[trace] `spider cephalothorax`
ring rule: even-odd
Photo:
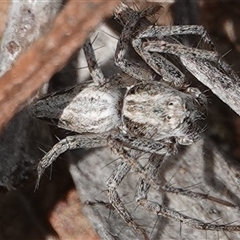
[[[122,115],[123,120],[127,133],[132,136],[158,140],[170,137],[177,137],[182,144],[184,138],[187,145],[187,139],[189,144],[196,140],[199,130],[197,132],[197,121],[201,115],[201,112],[199,111],[200,105],[197,100],[197,96],[186,93],[190,91],[182,92],[175,89],[163,83],[156,82],[144,83],[135,85],[128,90],[124,100]],[[194,89],[197,92],[194,88],[190,88],[192,93]],[[204,99],[203,94],[200,98]]]

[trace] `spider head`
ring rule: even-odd
[[[142,83],[134,86],[129,89],[125,97],[124,102],[122,115],[123,119],[123,123],[126,130],[131,136],[154,139],[154,140],[158,140],[171,137],[175,137],[180,144],[189,145],[198,138],[200,130],[197,126],[197,121],[202,118],[203,115],[199,109],[201,104],[196,100],[196,96],[187,92],[182,92],[162,83],[156,82],[150,83]]]

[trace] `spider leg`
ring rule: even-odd
[[[170,54],[172,54],[181,57],[182,55],[194,58],[198,58],[205,59],[209,61],[217,62],[219,58],[219,56],[216,52],[200,49],[188,47],[179,44],[173,43],[168,42],[164,40],[156,40],[152,41],[150,40],[146,42],[142,41],[142,39],[136,39],[138,40],[133,40],[133,47],[137,44],[142,44],[139,47],[143,49],[142,51],[155,52]]]
[[[177,152],[176,145],[175,141],[173,139],[169,138],[162,139],[161,141],[153,141],[149,139],[144,139],[131,137],[123,134],[117,134],[119,135],[115,136],[110,135],[108,139],[108,143],[110,147],[113,147],[113,149],[118,149],[124,146],[140,151],[150,153],[155,153],[161,155],[169,155],[174,154]]]
[[[142,57],[147,64],[159,74],[162,75],[164,80],[173,84],[177,87],[183,85],[185,81],[185,75],[172,63],[161,55],[162,53],[175,55],[178,56],[181,61],[181,56],[188,56],[192,58],[198,58],[205,59],[209,61],[218,62],[219,58],[218,54],[216,52],[199,49],[187,47],[177,44],[168,42],[164,40],[155,40],[157,39],[145,41],[146,39],[136,38],[132,40],[132,44],[137,53]]]
[[[184,66],[192,73],[193,73],[194,69],[195,66],[193,64],[195,60],[202,65],[206,62],[205,60],[214,62],[218,62],[219,58],[218,54],[216,52],[199,49],[187,47],[177,44],[169,43],[165,41],[161,40],[150,41],[144,42],[140,39],[135,39],[137,40],[133,40],[133,44],[134,44],[138,45],[136,49],[141,49],[140,53],[141,55],[149,65],[154,67],[155,71],[156,69],[157,71],[156,66],[162,66],[162,59],[161,55],[156,53],[162,53],[173,54],[179,57]],[[196,74],[194,74],[196,78],[197,78],[201,81],[200,77]],[[228,65],[224,65],[224,69],[226,69]],[[221,61],[222,65],[225,62]],[[191,62],[192,61],[191,65],[189,62]],[[152,52],[154,53],[149,53]]]
[[[162,164],[165,159],[165,155],[161,155],[153,153],[154,154],[151,154],[148,160],[147,169],[147,170],[150,175],[152,180],[155,182],[157,181],[157,177],[159,169],[161,168]]]
[[[156,190],[159,191],[160,189],[171,193],[179,195],[186,196],[193,199],[206,200],[212,201],[222,205],[235,208],[237,206],[230,202],[214,197],[208,194],[201,193],[171,186],[167,184],[163,185],[157,181],[157,174],[161,166],[167,155],[168,155],[176,151],[175,145],[171,146],[169,140],[164,140],[167,142],[159,143],[160,142],[154,143],[147,140],[142,141],[138,139],[134,140],[128,137],[123,135],[118,135],[120,136],[112,138],[111,135],[108,140],[108,145],[120,155],[123,159],[127,159],[133,169],[140,174],[141,177],[147,182]],[[151,153],[148,163],[146,170],[136,161],[136,157],[131,157],[127,151],[123,149],[124,145],[132,148],[138,150],[146,152]]]
[[[116,12],[115,14],[122,24],[124,24],[124,29],[120,37],[120,38],[116,53],[116,62],[126,73],[140,80],[139,76],[143,76],[142,81],[147,79],[146,75],[138,74],[142,72],[137,71],[137,73],[135,73],[139,67],[131,69],[131,66],[128,70],[129,63],[124,58],[129,40],[132,40],[132,44],[135,50],[155,72],[162,76],[165,81],[173,83],[177,87],[183,85],[185,81],[185,75],[173,64],[168,60],[156,52],[152,53],[145,51],[141,48],[141,43],[143,38],[147,39],[152,37],[160,39],[167,36],[185,34],[190,34],[201,35],[204,41],[211,45],[212,49],[214,49],[214,45],[213,45],[211,40],[205,29],[201,26],[174,26],[170,27],[160,26],[152,26],[150,22],[146,21],[145,22],[141,20],[140,14],[136,12],[124,5],[123,4],[121,11]],[[140,30],[138,34],[133,37],[133,32],[136,28],[141,29],[141,24],[139,27],[140,21],[145,26],[145,30]],[[206,52],[207,57],[210,58],[210,56],[215,59],[219,59],[218,55],[216,56],[215,52],[207,51]],[[200,50],[196,49],[196,53],[193,54],[199,54]],[[144,12],[142,12],[142,16],[143,20],[145,20],[144,16]],[[185,47],[187,53],[189,49]],[[177,46],[181,45],[175,44]]]
[[[188,198],[203,200],[207,200],[218,203],[219,204],[234,208],[237,206],[232,203],[218,198],[216,198],[207,194],[192,191],[180,188],[177,188],[166,184],[162,186],[162,184],[158,182],[157,176],[162,164],[166,157],[163,155],[155,154],[151,154],[149,158],[148,163],[146,167],[146,171],[149,172],[144,174],[146,175],[144,176],[149,175],[152,181],[148,181],[150,180],[145,178],[145,179],[153,188],[157,190],[161,189],[167,192],[175,194],[190,197]]]
[[[119,196],[116,190],[119,185],[130,170],[131,169],[131,165],[125,161],[118,165],[117,169],[114,170],[107,182],[109,200],[112,205],[122,218],[131,228],[140,233],[146,238],[144,239],[148,239],[146,232],[137,225],[134,221],[131,215],[124,205]]]
[[[188,190],[180,188],[178,188],[171,186],[167,184],[163,186],[162,189],[167,192],[179,195],[186,196],[193,199],[203,200],[207,200],[223,205],[234,208],[238,207],[236,205],[230,202],[214,197],[208,194],[206,194],[198,192]]]
[[[129,62],[125,57],[129,43],[130,40],[132,40],[133,34],[136,27],[141,18],[140,13],[135,12],[131,12],[128,17],[129,17],[125,24],[122,32],[120,36],[116,51],[115,60],[116,63],[123,71],[137,79],[144,81],[146,81],[146,79],[150,80],[154,79],[156,74],[150,69],[145,65],[143,69],[139,64]],[[176,86],[183,85],[185,76],[177,67],[168,60],[159,54],[155,53],[156,54],[151,54],[147,51],[142,51],[140,45],[136,43],[142,40],[134,37],[132,44],[136,52],[144,59],[147,64],[151,66],[151,68],[155,70],[155,72],[162,76],[165,81],[169,82],[173,82]],[[144,12],[142,12],[142,16],[144,16]]]
[[[161,26],[153,25],[145,18],[144,17],[144,13],[146,17],[148,12],[149,11],[143,11],[142,14],[141,18],[140,23],[137,29],[141,29],[140,30],[136,36],[136,38],[146,38],[155,37],[161,39],[164,37],[166,37],[178,35],[199,35],[202,37],[203,41],[210,45],[212,50],[215,50],[215,47],[209,35],[203,26],[197,25],[187,25],[165,26]],[[115,15],[115,16],[122,25],[126,25],[128,20],[136,11],[130,8],[125,4],[121,2],[121,6],[116,10]],[[137,24],[132,22],[134,26],[135,25]]]
[[[46,168],[50,166],[60,155],[68,150],[70,150],[80,148],[93,148],[107,146],[107,143],[106,138],[102,137],[104,136],[92,135],[88,135],[90,136],[84,135],[76,135],[72,136],[69,136],[63,139],[54,145],[50,151],[45,154],[45,155],[40,161],[37,168],[38,176],[36,184],[36,188],[38,188],[40,181],[42,175]]]
[[[97,62],[96,57],[94,53],[93,47],[91,42],[88,38],[83,46],[83,49],[88,66],[91,76],[93,80],[96,85],[103,86],[107,88],[119,88],[120,86],[125,87],[126,85],[126,81],[128,81],[129,76],[128,76],[121,74],[116,74],[108,78],[105,78],[103,73]],[[108,84],[106,83],[110,83],[110,85]]]
[[[141,17],[141,13],[133,12],[130,16],[125,25],[119,38],[115,54],[115,61],[116,65],[120,67],[124,72],[131,76],[135,78],[143,81],[152,80],[154,79],[156,74],[155,74],[153,70],[148,67],[147,67],[146,63],[142,62],[144,66],[144,67],[137,63],[131,62],[126,59],[127,51],[130,39],[132,38],[132,34],[133,34],[137,23]]]
[[[154,214],[163,216],[169,218],[174,219],[191,227],[202,230],[221,231],[240,231],[240,225],[234,225],[220,224],[222,225],[217,224],[207,223],[180,213],[179,212],[157,203],[149,200],[148,201],[147,196],[150,186],[149,182],[148,184],[144,179],[142,179],[139,186],[138,191],[138,195],[136,200],[139,205],[140,205],[148,211]]]
[[[215,47],[209,35],[203,26],[197,25],[177,25],[175,26],[149,26],[144,30],[138,33],[139,34],[135,37],[138,38],[149,38],[154,37],[160,39],[164,37],[166,37],[178,35],[199,35],[202,37],[203,41],[210,45],[211,49],[215,51]]]
[[[135,50],[144,60],[155,72],[162,76],[164,81],[169,82],[173,84],[177,87],[183,85],[185,81],[185,75],[172,63],[164,57],[158,53],[157,52],[151,53],[148,51],[144,51],[144,49],[142,49],[142,40],[140,39],[134,39],[133,41],[132,39],[132,44]]]
[[[183,47],[184,54],[180,54],[180,50],[177,55],[180,55],[180,59],[183,64],[192,74],[196,76],[198,80],[202,82],[211,89],[218,97],[226,99],[224,101],[234,110],[239,114],[239,110],[236,106],[240,104],[238,99],[239,93],[234,86],[239,85],[240,80],[238,76],[227,63],[222,60],[215,52],[215,49],[210,37],[202,26],[192,25],[164,27],[166,26],[153,26],[150,22],[142,21],[146,18],[142,18],[139,23],[143,24],[145,29],[138,25],[136,29],[140,29],[137,35],[134,36],[133,45],[136,44],[135,49],[156,72],[163,76],[164,80],[173,82],[176,87],[180,84],[184,82],[184,74],[167,60],[163,58],[158,52],[150,53],[137,47],[143,39],[157,38],[162,41],[166,37],[177,35],[190,34],[198,35],[202,36],[203,40],[211,46],[212,51],[208,51],[195,49],[189,53],[189,49],[178,44],[179,50]],[[129,17],[134,11],[124,5],[121,11],[119,10],[117,14],[123,24]],[[217,65],[217,67],[210,65],[205,59],[212,61],[213,59]],[[197,59],[195,56],[195,52],[198,57],[202,57],[204,59]],[[208,77],[209,73],[213,73],[211,78]],[[131,24],[137,24],[136,21]],[[174,51],[171,52],[176,55]],[[232,97],[228,99],[229,95]]]
[[[139,163],[137,163],[135,154],[131,154],[122,147],[124,146],[117,142],[115,142],[114,147],[117,151],[119,155],[123,158],[124,162],[119,165],[117,170],[115,170],[108,181],[109,194],[109,198],[114,207],[118,212],[127,224],[138,232],[145,233],[133,220],[130,214],[125,207],[121,201],[116,189],[126,175],[130,170],[132,168],[136,169],[138,172],[142,173],[142,178],[139,187],[136,202],[150,212],[155,214],[174,219],[187,225],[201,230],[224,231],[240,231],[240,226],[238,225],[216,224],[206,223],[197,219],[192,218],[186,215],[180,213],[167,207],[154,202],[148,200],[147,196],[149,189],[152,185],[153,182],[149,183],[149,179],[150,179],[145,170]],[[148,167],[148,173],[150,173],[152,179],[156,178],[157,170],[158,169],[154,167],[160,167],[163,160],[164,156],[153,156],[150,159],[150,163]],[[203,194],[183,190],[177,192],[180,194],[195,198],[203,197]],[[223,202],[217,202],[225,205],[233,207],[233,205],[228,205],[228,202],[222,201],[221,199],[219,200]],[[174,192],[175,188],[165,187],[165,189]],[[218,200],[220,199],[214,198],[206,198],[212,200]]]
[[[102,70],[99,67],[97,63],[96,59],[92,45],[90,41],[90,39],[87,39],[84,45],[83,44],[83,48],[90,73],[94,82],[98,85],[104,85],[106,82],[107,81],[103,74]]]
[[[109,179],[107,183],[109,196],[109,199],[111,203],[116,210],[127,224],[136,231],[142,233],[146,240],[147,239],[148,239],[146,232],[137,225],[132,218],[130,213],[127,210],[121,200],[116,190],[119,185],[122,181],[123,179],[133,166],[137,171],[137,172],[142,173],[145,178],[145,174],[144,169],[137,161],[138,156],[137,151],[133,150],[132,152],[130,151],[125,150],[124,147],[123,142],[118,139],[115,138],[117,137],[110,136],[108,139],[108,144],[111,149],[115,150],[117,154],[121,157],[124,162],[121,163],[118,167],[112,174]]]
[[[216,95],[224,102],[230,106],[236,113],[240,114],[239,108],[240,102],[239,97],[240,93],[239,89],[240,85],[240,80],[238,76],[234,77],[233,73],[229,76],[208,62],[201,59],[196,58],[192,58],[182,55],[181,60],[185,66],[196,78],[210,89]]]

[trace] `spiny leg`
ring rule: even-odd
[[[169,37],[177,35],[184,35],[188,34],[195,35],[199,35],[202,37],[203,41],[210,45],[212,50],[215,52],[215,48],[213,43],[210,37],[206,31],[203,26],[195,25],[172,26],[171,27],[161,26],[154,26],[147,20],[142,16],[140,21],[139,26],[137,26],[138,31],[140,29],[139,33],[135,36],[135,40],[138,39],[143,38],[147,39],[153,37],[160,39],[164,37]],[[116,11],[115,15],[119,22],[126,27],[127,23],[127,19],[135,13],[137,13],[126,5],[122,3],[121,7]],[[218,63],[221,68],[230,76],[235,79],[239,79],[236,73],[232,70],[230,66],[226,63],[218,56]],[[177,69],[173,71],[175,71],[177,76],[182,76],[181,72]],[[134,30],[134,25],[136,25],[137,21],[131,23]],[[166,64],[166,68],[172,69],[170,65]],[[165,64],[164,59],[162,64]],[[157,59],[157,56],[153,57]]]
[[[240,231],[240,225],[233,225],[221,224],[223,225],[216,224],[206,223],[197,219],[192,218],[186,215],[180,213],[167,207],[154,202],[148,200],[147,197],[148,192],[151,185],[148,181],[143,178],[140,183],[138,191],[137,202],[147,210],[152,213],[173,219],[174,219],[194,228],[202,230],[225,231]],[[115,190],[122,180],[132,167],[135,167],[141,164],[137,164],[137,159],[132,156],[136,154],[131,154],[123,148],[120,148],[118,144],[119,148],[115,148],[119,154],[123,158],[124,162],[120,164],[117,170],[115,170],[108,183],[108,187],[110,188],[109,197],[114,207],[118,212],[127,224],[137,231],[141,231],[141,233],[145,233],[133,220],[130,214],[126,209]],[[152,172],[155,177],[156,172],[155,166],[160,167],[164,156],[152,156],[151,165],[148,172]],[[190,197],[195,196],[199,196],[200,194],[189,191],[188,192],[196,195],[190,195]],[[224,201],[222,202],[217,202],[226,205],[229,203]],[[137,172],[142,167],[137,167]],[[156,160],[160,160],[159,162]],[[146,176],[146,172],[144,175]],[[185,191],[185,195],[187,195]],[[217,198],[213,198],[214,200]]]
[[[144,25],[150,25],[147,30],[139,31],[139,34],[133,39],[132,44],[136,51],[159,75],[163,76],[163,80],[173,83],[177,87],[183,85],[185,76],[177,67],[158,53],[150,53],[146,51],[142,51],[141,47],[140,47],[138,42],[141,41],[141,38],[149,38],[149,35],[155,36],[156,35],[160,38],[167,36],[179,34],[198,34],[202,36],[205,42],[209,43],[213,49],[213,45],[210,38],[205,30],[202,26],[174,26],[170,28],[166,27],[152,26],[150,22],[144,22]],[[139,26],[137,25],[140,18],[145,16],[143,11],[141,17],[133,10],[124,5],[122,10],[124,14],[120,13],[116,14],[122,24],[125,22],[124,29],[122,35],[126,32],[126,38],[122,43],[122,47],[120,47],[120,40],[116,53],[116,62],[120,61],[121,59],[124,61],[123,54],[120,58],[117,54],[123,53],[127,46],[128,41],[130,40],[132,31],[136,28],[141,30],[141,25]],[[131,20],[126,20],[127,17]],[[124,43],[125,41],[125,48],[123,43]],[[131,31],[126,31],[131,29]],[[123,71],[127,71],[127,69]]]
[[[161,40],[152,42],[150,41],[143,43],[142,43],[140,39],[136,39],[135,43],[142,45],[137,47],[141,49],[141,55],[149,65],[155,69],[156,71],[162,69],[156,69],[157,67],[161,68],[162,66],[162,58],[160,54],[158,53],[164,53],[173,54],[179,57],[184,66],[198,79],[201,81],[201,76],[200,78],[198,74],[194,74],[194,68],[198,66],[195,66],[192,64],[195,60],[195,59],[199,59],[199,69],[200,69],[201,65],[203,65],[206,60],[209,61],[218,62],[219,58],[218,54],[214,52],[202,50],[200,49],[189,48],[181,45],[169,43],[166,42]],[[186,59],[191,63],[187,64]]]
[[[140,38],[132,39],[132,44],[137,53],[144,59],[147,64],[159,74],[162,75],[165,81],[170,82],[177,87],[183,85],[185,81],[185,75],[172,63],[161,55],[163,53],[167,54],[171,54],[177,56],[181,59],[181,56],[184,55],[194,58],[199,58],[217,63],[219,60],[219,56],[216,52],[199,49],[194,48],[186,47],[182,45],[168,42],[163,40],[148,40],[146,41]]]
[[[117,136],[111,135],[108,138],[108,142],[109,146],[114,148],[114,145],[118,150],[118,151],[124,146],[128,147],[132,149],[149,153],[155,153],[161,155],[169,155],[174,154],[177,152],[175,139],[171,138],[167,138],[163,139],[160,141],[153,141],[150,139],[144,139],[131,137],[127,135],[123,134],[119,133],[121,134],[115,135]]]
[[[237,73],[233,70],[229,64],[225,62],[221,57],[218,62],[219,65],[226,75],[227,75],[233,79],[234,79],[234,81],[239,83],[240,82],[240,78]]]
[[[129,145],[130,142],[123,142],[122,139],[120,139],[115,136],[109,136],[108,141],[108,146],[126,162],[132,168],[137,172],[143,175],[142,176],[142,177],[147,178],[147,173],[141,164],[140,165],[136,159],[138,158],[136,152],[137,151],[132,150],[133,152],[131,153],[125,149],[124,150],[124,145]],[[151,180],[150,178],[149,181]],[[135,157],[134,155],[135,153]],[[138,152],[139,154],[139,151]]]
[[[157,182],[157,178],[160,167],[161,169],[162,164],[166,157],[166,155],[161,155],[153,153],[154,154],[151,154],[148,160],[147,166],[146,167],[147,171],[150,175],[152,180],[155,182]]]
[[[107,142],[106,137],[104,138],[103,136],[97,135],[91,135],[87,136],[79,135],[75,135],[73,136],[69,136],[63,139],[54,145],[50,151],[45,154],[45,155],[40,161],[37,168],[38,176],[36,184],[36,189],[39,185],[40,181],[42,175],[46,168],[50,166],[60,155],[68,150],[76,149],[81,148],[93,148],[107,146]]]
[[[225,200],[211,196],[211,195],[198,192],[187,190],[182,188],[178,188],[168,185],[170,184],[165,184],[167,185],[162,186],[162,189],[167,192],[179,195],[186,196],[193,199],[204,200],[208,200],[219,204],[233,208],[234,208],[238,207],[234,204]]]
[[[240,231],[240,225],[236,225],[218,224],[207,223],[180,213],[174,210],[162,205],[147,199],[147,195],[150,187],[150,184],[146,182],[146,181],[142,179],[139,186],[138,191],[138,195],[136,200],[138,204],[148,211],[154,214],[163,216],[169,218],[174,219],[191,227],[202,230],[223,231],[230,231],[228,232],[236,231]]]
[[[148,51],[161,52],[166,53],[170,53],[179,56],[181,61],[186,68],[188,68],[188,63],[181,59],[186,57],[189,61],[194,60],[197,58],[201,58],[203,62],[207,62],[205,60],[211,61],[216,63],[216,67],[226,75],[233,79],[233,81],[239,82],[240,78],[224,60],[218,55],[212,42],[210,37],[206,31],[202,26],[192,25],[187,25],[183,26],[173,26],[169,27],[161,26],[150,26],[144,30],[139,33],[133,41],[132,45],[136,45],[136,50],[140,49],[140,46],[143,39],[159,38],[155,41],[150,41],[143,43],[145,51],[141,50],[140,53],[145,60],[150,57],[149,53],[142,53]],[[213,51],[208,51],[201,49],[191,48],[183,46],[179,44],[168,43],[162,40],[163,37],[167,37],[177,35],[182,35],[184,34],[190,34],[199,35],[203,38],[204,42],[208,43]],[[155,55],[152,52],[152,56],[155,60],[159,54]],[[198,63],[201,67],[201,62],[197,59]],[[192,73],[191,69],[188,70]],[[201,81],[200,76],[198,79]],[[159,61],[161,62],[161,58]]]
[[[161,165],[165,158],[176,150],[174,145],[173,147],[169,139],[165,142],[159,143],[160,142],[154,143],[152,141],[135,139],[130,138],[129,136],[120,135],[118,136],[109,136],[108,140],[108,144],[111,149],[115,150],[118,155],[122,157],[124,161],[126,160],[136,172],[140,174],[141,178],[150,184],[155,190],[159,191],[160,189],[170,193],[182,195],[194,199],[203,200],[207,200],[215,202],[219,204],[234,208],[237,206],[232,203],[212,196],[211,195],[174,187],[167,184],[163,185],[157,181],[156,177]],[[130,148],[150,153],[152,153],[150,157],[146,168],[143,168],[138,162],[136,157],[136,153],[131,154],[122,147],[127,146]]]
[[[116,65],[120,67],[124,72],[133,77],[140,80],[145,81],[152,80],[154,79],[156,74],[150,69],[146,66],[145,67],[140,66],[140,64],[128,61],[125,57],[126,57],[126,55],[130,39],[131,39],[135,29],[137,23],[141,17],[141,13],[133,12],[130,16],[125,25],[119,38],[115,54],[115,61]],[[143,64],[145,64],[144,61]]]
[[[179,195],[186,196],[193,199],[203,200],[207,200],[223,205],[234,208],[237,206],[232,203],[218,198],[216,198],[208,194],[201,193],[188,190],[182,188],[178,188],[171,186],[168,184],[166,184],[162,186],[162,184],[158,182],[157,176],[162,164],[164,160],[165,162],[166,156],[157,154],[151,154],[148,161],[147,165],[145,168],[151,178],[152,182],[147,179],[145,179],[153,188],[157,190],[161,189],[167,192]],[[145,175],[147,175],[146,172]]]
[[[207,99],[205,95],[197,88],[193,87],[188,87],[184,89],[181,90],[184,92],[191,95],[199,105],[204,107],[205,109],[207,108],[206,104],[207,106]]]
[[[200,49],[195,48],[187,47],[186,46],[174,43],[170,43],[166,41],[162,40],[156,40],[152,41],[150,40],[146,42],[139,39],[135,40],[137,41],[133,40],[133,44],[135,47],[135,44],[140,44],[140,47],[144,50],[142,51],[153,52],[157,52],[161,53],[172,54],[178,56],[184,55],[190,57],[195,58],[199,58],[214,62],[218,62],[219,56],[216,52]]]
[[[240,114],[239,107],[240,102],[239,98],[240,92],[239,88],[240,86],[240,82],[239,77],[233,78],[225,74],[217,68],[208,62],[200,59],[195,58],[190,58],[185,55],[181,56],[181,60],[187,69],[201,82],[205,85],[216,95],[224,102],[230,106],[236,113]]]
[[[217,53],[213,44],[210,37],[206,31],[202,26],[195,25],[175,26],[168,27],[162,26],[153,26],[151,25],[144,30],[139,32],[132,41],[132,44],[138,54],[159,74],[163,76],[164,80],[172,82],[177,86],[184,83],[184,74],[174,65],[169,61],[156,52],[169,53],[180,56],[180,57],[184,55],[192,56],[193,58],[198,57],[217,63],[220,68],[224,70],[226,74],[235,79],[239,80],[239,78],[235,72],[231,68],[228,64],[223,61]],[[190,48],[183,46],[179,44],[174,44],[171,42],[163,41],[162,38],[177,35],[183,35],[185,34],[190,34],[199,35],[203,38],[204,42],[208,43],[213,51],[208,51],[200,49]],[[146,46],[141,47],[143,38],[149,40],[143,44]],[[161,40],[150,41],[149,41],[152,38],[157,38]],[[155,53],[150,53],[147,51],[152,51]],[[132,24],[137,24],[137,22]]]
[[[131,215],[122,202],[116,190],[119,185],[130,170],[132,165],[128,164],[125,160],[125,162],[120,163],[117,168],[113,172],[109,178],[107,182],[109,200],[112,205],[120,215],[125,222],[132,228],[143,235],[145,239],[148,239],[146,232],[137,225],[134,221]]]
[[[116,189],[123,179],[133,166],[136,171],[137,169],[137,172],[141,172],[145,177],[144,169],[137,161],[138,156],[139,158],[139,152],[134,150],[128,151],[124,148],[122,142],[118,139],[119,140],[115,140],[116,136],[109,136],[108,140],[108,144],[110,148],[116,152],[122,159],[123,161],[118,167],[112,174],[107,182],[110,202],[111,202],[113,206],[128,225],[136,231],[142,233],[145,239],[149,239],[145,231],[136,224],[132,218],[130,213],[127,210],[120,199]]]
[[[92,45],[92,44],[89,39],[88,38],[83,46],[83,48],[90,73],[94,82],[98,85],[104,85],[106,82],[106,80],[103,74],[103,73],[99,67],[97,63],[96,59]]]
[[[167,37],[179,35],[198,35],[202,37],[203,41],[210,45],[211,49],[215,51],[215,47],[209,35],[203,26],[197,25],[191,25],[163,26],[158,26],[154,25],[156,26],[150,26],[148,27],[144,30],[138,33],[139,34],[135,37],[138,38],[149,38],[154,37],[160,39],[164,38],[162,37]]]
[[[96,58],[91,41],[89,40],[91,39],[87,39],[84,45],[83,44],[83,48],[88,66],[91,76],[94,82],[99,86],[104,85],[109,88],[110,87],[114,88],[119,87],[125,87],[126,85],[126,81],[128,81],[129,76],[122,74],[116,74],[110,77],[109,79],[104,77],[103,73],[97,62]],[[110,86],[106,84],[106,83],[110,82]]]
[[[144,12],[140,13],[135,12],[131,12],[129,19],[127,20],[125,24],[117,46],[115,58],[116,64],[125,72],[134,77],[143,81],[147,79],[151,80],[145,72],[146,70],[149,72],[149,68],[145,66],[143,70],[139,71],[140,66],[134,66],[134,64],[130,63],[125,59],[126,51],[128,47],[129,41],[132,40],[132,36],[135,29],[142,16],[144,16]],[[152,55],[147,52],[143,52],[140,47],[138,47],[136,43],[135,46],[133,41],[132,43],[134,48],[137,53],[144,59],[147,64],[151,66],[151,68],[155,70],[155,72],[162,76],[164,80],[169,82],[173,82],[176,86],[183,85],[185,76],[177,67],[168,60],[162,56],[158,54],[156,56]],[[151,73],[152,77],[156,74]]]
[[[172,63],[164,57],[158,53],[157,52],[151,53],[147,51],[144,51],[141,46],[141,41],[140,39],[136,39],[132,41],[132,44],[135,50],[144,60],[155,72],[162,76],[164,81],[168,82],[176,86],[176,87],[184,85],[185,79],[185,75]]]

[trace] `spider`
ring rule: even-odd
[[[156,78],[141,79],[128,87],[128,75],[115,75],[106,79],[97,64],[91,42],[88,40],[83,47],[93,82],[89,82],[54,93],[39,100],[33,105],[32,110],[36,117],[56,123],[58,127],[79,133],[79,135],[69,136],[59,141],[40,161],[37,169],[38,173],[37,187],[45,169],[63,153],[68,150],[79,148],[93,148],[110,146],[123,160],[107,180],[108,197],[112,205],[129,226],[143,235],[145,239],[149,239],[147,233],[135,222],[118,195],[117,188],[129,171],[133,169],[139,174],[140,178],[136,201],[147,210],[152,213],[174,219],[198,229],[221,231],[240,231],[240,226],[236,225],[205,223],[159,204],[148,200],[147,195],[150,187],[188,196],[194,198],[206,199],[232,207],[236,207],[229,202],[203,194],[166,185],[162,186],[157,180],[157,173],[162,163],[168,155],[175,154],[177,145],[189,145],[196,141],[201,131],[196,122],[202,118],[202,112],[205,107],[206,101],[205,97],[198,88],[189,87],[183,82],[184,78],[178,78],[170,79],[171,85],[166,83],[168,78],[164,75],[165,84],[160,77]],[[150,153],[148,164],[144,167],[137,161],[142,152]],[[130,24],[127,22],[120,38],[119,45],[123,42]],[[166,62],[176,72],[171,76],[177,76],[181,73],[172,63]],[[152,74],[153,70],[147,66],[144,71]],[[141,13],[140,17],[147,15],[147,11]]]

